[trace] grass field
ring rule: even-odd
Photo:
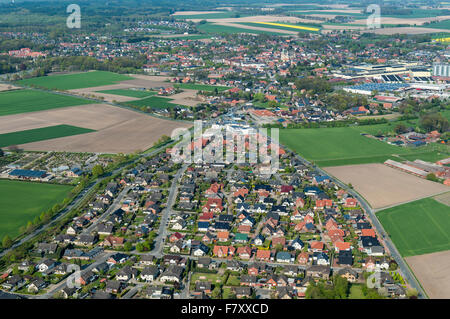
[[[280,129],[280,142],[298,153],[307,159],[314,162],[318,165],[323,167],[344,165],[374,163],[381,163],[388,159],[401,160],[403,155],[410,155],[419,159],[427,159],[432,157],[438,159],[448,157],[446,152],[439,153],[435,150],[446,146],[432,145],[416,148],[407,148],[395,146],[370,138],[361,135],[361,133],[369,133],[374,134],[380,130],[384,131],[388,129],[388,125],[373,125],[369,126],[332,128],[308,129]]]
[[[221,92],[230,89],[229,87],[220,86],[208,85],[203,84],[187,83],[181,83],[179,84],[174,84],[174,88],[175,87],[183,89],[188,89],[206,91],[213,91],[217,88],[218,91]]]
[[[149,107],[155,109],[159,109],[172,108],[177,106],[177,104],[175,104],[171,103],[172,99],[156,96],[150,96],[152,97],[145,98],[140,100],[123,103],[131,106],[140,107]]]
[[[69,136],[94,132],[94,130],[83,128],[67,125],[58,125],[56,126],[51,126],[42,128],[26,130],[22,131],[0,134],[0,147],[4,147],[13,145],[17,145],[40,141],[45,140]]]
[[[93,72],[73,73],[75,74],[56,75],[33,78],[18,81],[17,83],[23,85],[32,85],[52,89],[66,90],[86,88],[100,86],[116,84],[118,82],[128,80],[132,80],[133,78],[125,75],[102,71],[91,71]]]
[[[28,221],[32,221],[37,216],[51,208],[54,204],[62,202],[72,188],[71,186],[54,185],[48,184],[34,183],[18,181],[0,180],[0,206],[0,239],[7,235],[14,237],[19,234],[19,228],[26,225]]]
[[[378,218],[393,241],[399,251],[404,257],[424,254],[446,250],[450,250],[450,207],[438,202],[430,197],[384,210],[377,213]]]
[[[280,23],[264,22],[244,22],[246,23],[241,23],[239,24],[251,26],[256,26],[273,29],[283,30],[303,32],[318,32],[320,31],[320,27],[312,25],[308,25],[304,24],[305,25],[293,24]]]
[[[123,89],[114,89],[112,90],[106,90],[98,91],[96,92],[103,93],[117,95],[130,97],[143,98],[154,95],[158,92],[150,91],[139,90]]]
[[[85,100],[85,99],[39,91],[33,90],[13,90],[15,91],[0,92],[0,116],[45,110],[73,106],[95,103],[93,101]]]
[[[274,35],[287,35],[283,33],[259,30],[253,30],[245,28],[244,26],[241,28],[226,26],[210,23],[206,23],[198,26],[197,29],[200,31],[208,33],[226,33],[230,34],[239,33],[265,34]]]

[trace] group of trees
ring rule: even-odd
[[[428,132],[436,130],[442,133],[445,132],[449,131],[450,127],[450,125],[448,119],[444,117],[441,113],[428,113],[430,114],[425,114],[420,117],[420,121],[419,121],[421,128]]]
[[[55,70],[70,71],[85,71],[92,70],[107,71],[119,73],[132,73],[141,72],[143,65],[147,62],[146,57],[141,55],[131,57],[117,57],[110,60],[100,61],[93,57],[81,56],[58,57],[47,59],[42,59],[37,62],[36,72],[40,74],[32,74],[29,76],[41,76],[46,74]]]
[[[331,92],[333,89],[331,85],[328,81],[328,80],[324,78],[318,77],[309,78],[305,77],[306,78],[302,78],[295,80],[295,85],[299,91],[304,89],[309,92],[313,94],[321,94],[329,92]]]
[[[337,111],[341,112],[353,107],[363,106],[368,105],[368,101],[366,96],[361,95],[357,94],[351,94],[343,91],[339,91],[325,97],[325,101],[326,105]]]
[[[346,299],[348,295],[349,291],[349,285],[348,281],[344,278],[340,276],[334,276],[331,284],[326,283],[321,281],[317,283],[313,282],[310,282],[305,294],[306,299]]]

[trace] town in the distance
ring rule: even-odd
[[[255,0],[198,0],[94,1],[4,0],[0,2],[0,299],[431,299],[450,298],[450,3],[437,0],[375,1],[332,0],[261,1]]]

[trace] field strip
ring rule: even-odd
[[[441,194],[434,197],[435,200],[439,202],[448,206],[450,206],[450,192],[442,194]]]
[[[302,30],[313,31],[320,31],[320,29],[318,28],[302,26],[297,26],[285,24],[270,22],[251,22],[253,23],[265,25],[277,26],[289,28]]]
[[[274,29],[261,27],[238,24],[230,22],[216,22],[215,25],[218,25],[232,27],[242,29],[252,30],[259,31],[263,31],[271,33],[277,32],[275,33],[280,33],[288,35],[295,35],[298,33],[294,31],[293,31],[278,29]]]
[[[448,193],[450,191],[448,190],[441,192],[430,196],[430,195],[419,197],[416,199],[406,201],[387,206],[374,209],[374,211],[375,213],[383,210],[398,206],[412,202],[423,199],[428,198],[433,198],[433,200],[435,196],[437,196]],[[439,202],[441,201],[436,200]],[[438,184],[440,183],[435,183]]]

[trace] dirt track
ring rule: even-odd
[[[0,83],[0,92],[4,91],[20,89],[22,88],[9,84],[4,84]]]
[[[136,112],[103,104],[93,104],[81,106],[64,108],[52,110],[0,117],[0,133],[10,132],[56,125],[65,124],[98,130],[96,132],[20,145],[24,150],[43,150],[112,153],[130,153],[135,151],[148,149],[164,134],[170,136],[172,130],[178,127],[190,127],[190,124],[156,118]]]
[[[378,209],[391,206],[442,193],[446,191],[450,191],[450,187],[423,179],[387,166],[383,164],[364,164],[360,165],[354,165],[331,167],[324,168],[325,170],[345,183],[351,183],[356,191],[364,197],[370,204],[373,208]]]
[[[450,299],[450,251],[444,251],[429,254],[407,257],[405,259],[410,266],[412,270],[427,294],[432,299],[436,299],[441,298]]]

